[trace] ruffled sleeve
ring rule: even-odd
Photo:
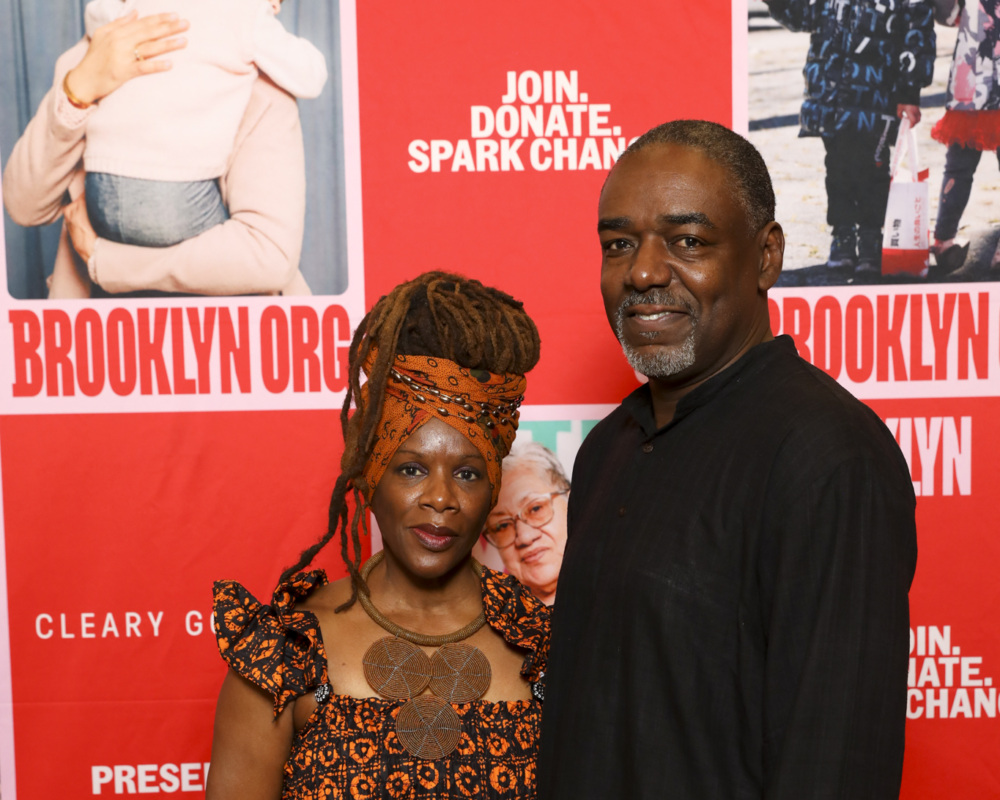
[[[523,585],[512,576],[483,567],[482,586],[484,611],[489,625],[499,632],[508,643],[528,652],[521,668],[521,675],[533,683],[539,681],[547,667],[550,633],[550,610]]]
[[[219,649],[223,658],[234,671],[272,696],[276,717],[291,700],[328,682],[326,656],[317,619],[311,612],[295,609],[295,604],[326,583],[328,579],[322,570],[298,574],[275,590],[271,605],[263,605],[240,584],[234,581],[219,581],[214,584],[214,623]]]

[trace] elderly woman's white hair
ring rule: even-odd
[[[554,453],[542,444],[516,438],[510,453],[503,459],[502,468],[504,472],[526,466],[532,466],[548,474],[555,489],[560,491],[570,489],[570,481],[566,474],[562,464]]]

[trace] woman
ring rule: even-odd
[[[499,492],[501,462],[513,441],[526,372],[538,361],[538,333],[519,302],[476,281],[445,273],[426,273],[382,298],[360,324],[351,346],[350,383],[341,418],[345,442],[342,470],[332,494],[329,532],[283,574],[271,606],[263,606],[234,581],[217,583],[215,615],[220,651],[231,667],[219,694],[208,798],[401,797],[534,797],[541,686],[548,646],[548,611],[515,579],[479,566],[470,555]],[[349,578],[330,584],[322,571],[301,572],[338,531]],[[371,509],[379,526],[385,548],[361,566],[359,536]]]
[[[49,283],[49,298],[75,298],[142,291],[223,295],[269,293],[304,295],[311,293],[299,270],[305,208],[304,153],[296,101],[265,79],[257,79],[235,140],[232,155],[220,184],[231,220],[170,248],[141,248],[98,239],[88,219],[84,202],[82,161],[88,119],[95,105],[128,81],[170,69],[169,53],[185,46],[186,22],[166,13],[137,19],[132,13],[97,30],[90,41],[83,39],[60,57],[55,67],[55,82],[12,150],[3,175],[3,201],[13,221],[25,226],[47,225],[63,215],[65,221]],[[67,191],[74,200],[64,206]]]

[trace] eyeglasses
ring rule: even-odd
[[[553,499],[558,496],[568,494],[568,489],[539,496],[528,501],[514,517],[507,516],[488,521],[484,533],[485,539],[499,549],[507,548],[514,543],[516,536],[516,522],[519,520],[534,528],[538,528],[550,522],[554,516]]]

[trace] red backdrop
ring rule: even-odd
[[[745,10],[717,0],[690,5],[642,0],[623,8],[597,2],[511,2],[497,8],[444,0],[439,3],[379,5],[343,6],[347,159],[361,184],[348,186],[353,247],[350,294],[336,297],[48,302],[3,299],[0,311],[0,442],[8,636],[0,643],[0,775],[4,798],[73,798],[145,792],[202,793],[209,756],[214,699],[224,672],[210,629],[210,581],[232,576],[266,599],[280,570],[324,529],[326,504],[341,452],[337,415],[344,342],[365,307],[400,281],[431,267],[459,271],[498,285],[524,301],[543,334],[543,359],[529,381],[527,402],[539,418],[593,419],[594,407],[616,403],[635,383],[605,320],[599,294],[595,204],[607,167],[622,144],[660,121],[691,116],[732,124],[745,120]],[[998,583],[991,574],[1000,554],[989,494],[997,481],[999,296],[988,287],[949,301],[943,286],[904,291],[881,288],[785,289],[772,293],[775,330],[794,334],[802,352],[869,401],[909,448],[915,479],[920,481],[918,573],[912,595],[913,657],[904,798],[1000,796],[994,755],[1000,751]],[[95,308],[106,331],[112,306],[137,326],[158,308],[209,308],[246,312],[251,386],[223,391],[221,345],[215,340],[207,362],[212,384],[204,395],[138,394],[16,396],[17,342],[32,317],[45,332],[45,310],[63,312],[72,323]],[[162,361],[172,380],[198,374],[194,335],[185,316],[163,345]],[[956,308],[950,328],[929,315],[930,299]],[[319,563],[340,575],[335,550]],[[313,369],[328,377],[324,387],[308,383]],[[187,366],[177,373],[177,352],[187,353]],[[288,386],[263,379],[286,372]],[[521,94],[505,101],[510,79]],[[310,314],[321,332],[311,337]]]

